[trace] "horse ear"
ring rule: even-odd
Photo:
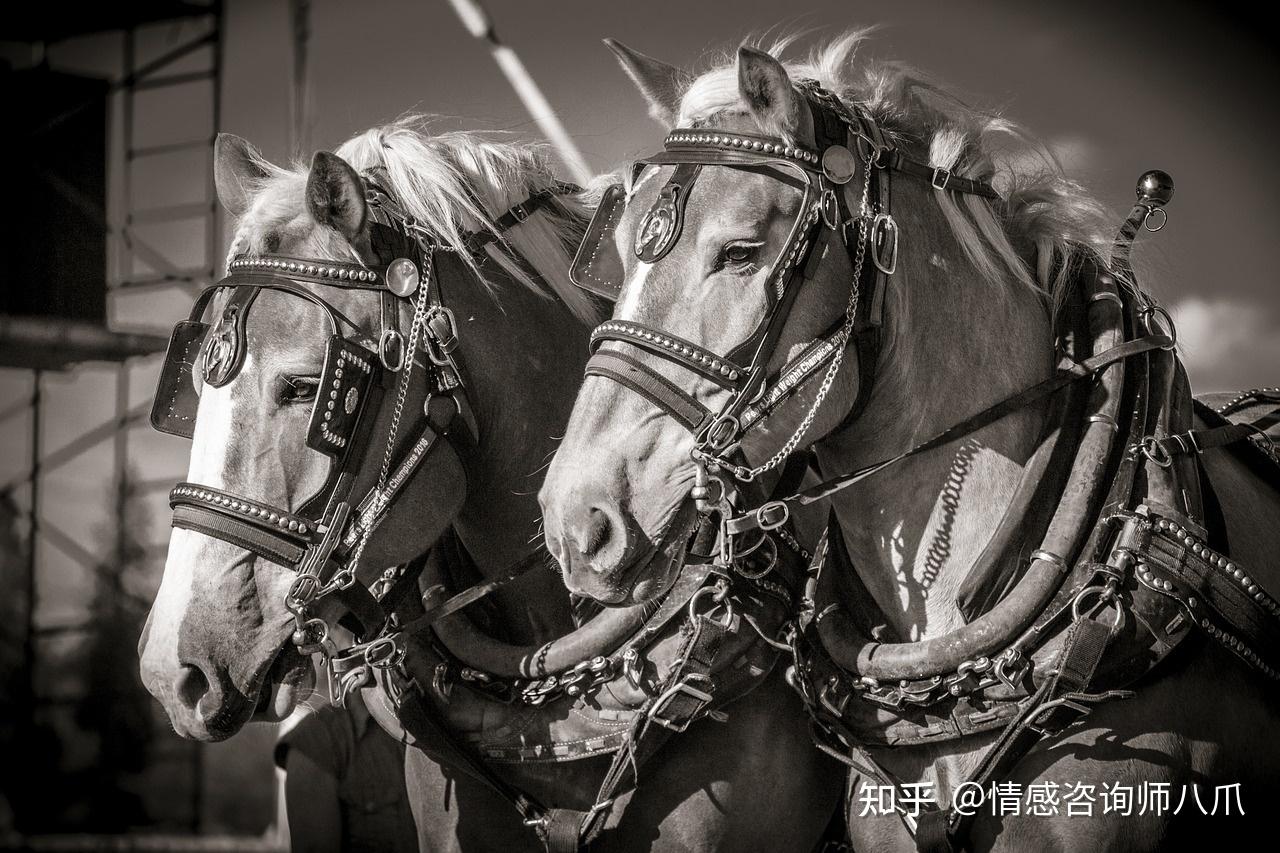
[[[215,185],[219,201],[228,212],[238,217],[248,209],[252,183],[263,178],[268,174],[263,164],[264,160],[250,142],[236,135],[228,133],[218,133],[214,147],[214,163]]]
[[[604,43],[617,57],[623,69],[636,85],[649,103],[649,113],[652,118],[669,129],[674,126],[678,115],[680,98],[685,80],[681,70],[632,49],[613,39],[605,39]]]
[[[786,70],[778,60],[766,52],[743,45],[738,50],[738,79],[740,92],[748,108],[766,131],[772,132],[795,133],[799,127],[801,115],[799,100]]]
[[[332,153],[320,151],[314,155],[306,189],[306,201],[309,212],[318,224],[334,228],[354,245],[359,243],[364,230],[368,210],[362,180],[352,167],[340,157]]]

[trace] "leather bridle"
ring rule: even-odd
[[[235,376],[245,355],[244,324],[255,297],[264,289],[305,300],[323,310],[331,333],[307,436],[307,446],[333,457],[324,487],[291,510],[204,485],[182,481],[171,491],[172,524],[227,542],[297,573],[284,600],[295,621],[292,641],[301,653],[335,655],[328,622],[316,613],[333,599],[355,620],[350,624],[358,636],[377,637],[386,625],[395,602],[417,576],[401,567],[389,569],[369,588],[355,580],[363,548],[424,460],[443,443],[460,457],[477,443],[478,431],[456,355],[459,340],[454,316],[446,305],[434,260],[443,247],[376,182],[377,174],[365,175],[374,255],[391,259],[385,268],[369,268],[363,264],[270,255],[239,255],[228,263],[228,275],[200,294],[188,319],[175,327],[151,418],[155,429],[189,438],[193,435],[197,381],[223,386]],[[535,193],[494,220],[491,228],[467,236],[466,247],[475,254],[557,195],[578,189],[561,183]],[[365,291],[381,296],[380,329],[376,339],[319,294],[328,289]],[[376,448],[374,426],[388,391],[394,391],[392,415],[376,483],[363,487]],[[415,366],[426,374],[426,397],[402,441],[400,426]],[[217,293],[227,293],[221,320],[212,331],[201,319]],[[404,301],[413,305],[413,319],[407,335],[400,332],[400,310]],[[519,575],[539,562],[530,558],[518,563]]]
[[[810,149],[782,139],[706,128],[672,130],[659,153],[637,162],[635,174],[652,165],[676,167],[640,227],[635,251],[640,260],[654,264],[679,240],[685,203],[702,167],[715,166],[753,170],[800,188],[803,194],[796,220],[766,279],[774,298],[754,332],[725,355],[660,329],[630,320],[608,320],[592,333],[593,354],[585,373],[613,380],[648,400],[696,436],[693,458],[699,473],[694,495],[704,509],[727,493],[721,473],[743,484],[782,464],[797,449],[839,371],[847,346],[853,344],[859,357],[859,391],[847,419],[858,417],[874,386],[886,286],[897,265],[899,230],[890,208],[891,172],[927,179],[936,190],[998,199],[990,185],[918,163],[897,150],[864,109],[850,107],[811,80],[797,85],[813,116],[815,148]],[[815,341],[771,375],[769,368],[793,305],[805,282],[814,279],[829,247],[843,245],[853,264],[852,286],[844,315]],[[753,468],[741,458],[740,442],[826,366],[816,399],[790,439],[770,458]],[[599,349],[605,341],[620,341],[690,372],[731,393],[716,413],[645,361],[619,349]],[[594,222],[575,262],[575,282],[600,293],[602,242],[611,235]],[[785,517],[761,525],[765,530],[781,526]],[[596,218],[618,216],[603,205]]]

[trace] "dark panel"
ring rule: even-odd
[[[6,117],[6,131],[0,135],[0,159],[8,170],[4,203],[0,205],[0,314],[27,316],[54,316],[105,324],[106,274],[106,138],[107,82],[102,80],[38,69],[18,72],[0,72],[0,113]]]
[[[103,2],[99,0],[62,0],[62,2],[25,4],[21,8],[5,15],[0,24],[0,40],[30,42],[51,42],[79,35],[131,28],[144,24],[208,13],[216,10],[219,4],[213,0],[186,2],[179,0],[129,0],[125,2]]]

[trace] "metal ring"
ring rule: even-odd
[[[838,228],[840,224],[838,199],[834,190],[829,188],[822,191],[819,206],[824,223],[829,229],[834,230]]]
[[[1161,207],[1153,207],[1148,208],[1142,223],[1144,228],[1148,231],[1154,233],[1163,229],[1167,222],[1167,212]],[[1152,226],[1152,221],[1156,216],[1159,213],[1159,225]]]
[[[761,542],[754,546],[750,551],[738,554],[734,564],[734,570],[741,576],[750,580],[760,580],[773,571],[778,562],[778,548],[776,540],[766,533],[762,537]],[[759,549],[766,541],[769,545],[771,554],[764,568],[758,571],[748,571],[742,566],[741,558]]]
[[[887,275],[893,275],[896,270],[898,260],[899,232],[896,220],[888,213],[879,213],[874,217],[869,240],[872,260],[877,269]],[[892,240],[889,252],[889,258],[887,262],[883,261],[879,247],[879,239],[882,233]]]
[[[383,329],[378,345],[379,358],[384,368],[396,374],[402,370],[406,362],[406,350],[403,336],[396,329]],[[393,340],[397,357],[393,364],[388,357],[389,345]]]
[[[858,153],[869,167],[873,167],[883,169],[888,167],[888,162],[883,158],[893,150],[888,146],[879,145],[872,139],[861,132],[855,132],[856,146]]]
[[[706,429],[703,434],[705,443],[713,450],[719,452],[730,446],[736,439],[741,432],[741,423],[735,416],[728,414],[722,414],[715,419]],[[728,431],[724,431],[722,425],[728,425]],[[716,433],[725,433],[717,439]]]
[[[1140,451],[1154,464],[1162,468],[1169,468],[1172,463],[1172,458],[1166,448],[1153,436],[1144,437],[1139,446]]]
[[[365,663],[372,667],[387,668],[398,665],[404,658],[404,650],[393,637],[382,637],[372,641],[365,649],[363,656]]]
[[[294,604],[298,610],[305,608],[310,602],[314,600],[320,588],[319,578],[314,575],[305,574],[295,577],[286,595],[286,605],[291,611],[295,610]]]
[[[775,530],[786,524],[790,517],[790,506],[784,501],[776,500],[767,502],[758,508],[755,512],[757,523],[761,530],[770,531]],[[767,519],[766,515],[781,510],[781,516],[775,520]]]
[[[732,624],[733,616],[732,600],[724,596],[719,587],[715,585],[708,585],[698,589],[690,599],[687,608],[689,618],[691,622],[696,622],[699,615],[697,611],[698,602],[706,595],[720,596],[716,600],[716,604],[707,612],[708,616],[715,611],[716,607],[723,605],[724,609],[724,616],[720,626],[727,628]]]

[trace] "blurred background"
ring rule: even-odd
[[[178,739],[139,682],[135,644],[161,572],[168,535],[167,490],[185,473],[187,443],[150,432],[146,419],[167,331],[200,288],[219,276],[228,231],[212,192],[211,143],[219,130],[246,136],[274,161],[336,145],[356,132],[412,110],[438,114],[437,127],[499,129],[536,142],[545,137],[490,54],[445,0],[140,0],[118,4],[50,1],[7,10],[0,26],[0,103],[3,107],[3,258],[0,262],[0,801],[0,846],[76,849],[147,847],[272,848],[281,844],[270,750],[276,732],[253,725],[227,743],[203,746]],[[1169,2],[1153,6],[1080,1],[1052,6],[1012,0],[744,3],[739,0],[604,2],[597,0],[488,0],[496,35],[517,52],[593,170],[605,170],[660,144],[662,133],[599,39],[611,35],[668,62],[689,68],[747,37],[801,31],[801,49],[855,25],[884,24],[868,52],[924,68],[973,102],[1000,108],[1044,139],[1068,169],[1121,217],[1132,204],[1134,181],[1148,167],[1170,171],[1177,185],[1166,230],[1139,243],[1148,287],[1173,311],[1196,391],[1248,388],[1280,381],[1280,295],[1270,256],[1278,241],[1275,86],[1278,64],[1267,29],[1246,5]]]

